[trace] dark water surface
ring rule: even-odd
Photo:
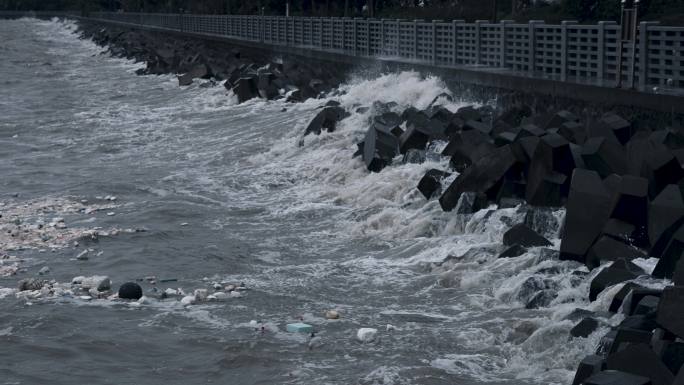
[[[578,359],[593,350],[596,340],[568,341],[567,329],[574,323],[560,320],[585,299],[586,284],[573,288],[566,273],[549,277],[560,286],[559,299],[546,309],[526,311],[520,301],[521,283],[545,267],[567,272],[575,266],[550,260],[540,262],[538,251],[511,260],[496,260],[496,248],[516,209],[482,211],[469,218],[441,212],[437,201],[426,202],[414,187],[426,170],[446,163],[396,164],[379,174],[368,174],[359,159],[352,159],[356,141],[363,136],[370,114],[352,114],[335,133],[306,138],[304,146],[297,146],[304,125],[325,100],[293,105],[277,102],[252,101],[238,106],[223,86],[179,88],[173,76],[135,76],[134,71],[142,65],[100,55],[102,48],[76,37],[71,23],[25,19],[0,22],[0,203],[0,213],[20,212],[25,224],[62,216],[69,231],[139,229],[89,241],[49,247],[29,239],[17,248],[17,238],[4,238],[0,252],[22,259],[18,273],[0,278],[0,384],[202,384],[568,384]],[[422,108],[445,89],[440,80],[408,72],[350,81],[346,95],[337,98],[349,111],[377,100]],[[44,265],[52,270],[44,276],[67,288],[74,276],[108,275],[115,289],[122,283],[150,276],[178,281],[152,284],[142,280],[147,299],[140,304],[107,299],[85,299],[66,291],[28,296],[15,290],[20,279],[35,276]],[[153,289],[213,290],[212,283],[246,283],[242,297],[183,306],[176,297],[157,301]],[[450,285],[438,285],[440,271],[425,267],[450,255],[459,256]],[[318,338],[286,333],[284,324],[301,319],[315,326]],[[366,345],[355,339],[359,327],[378,328],[378,341]],[[327,309],[338,309],[342,319],[330,322],[322,316]],[[91,213],[67,208],[71,205],[104,208]],[[91,248],[88,261],[74,259],[85,248]],[[255,331],[252,320],[264,325],[264,332]],[[552,227],[547,235],[558,242]]]

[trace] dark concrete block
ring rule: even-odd
[[[639,301],[634,310],[633,315],[645,315],[651,313],[656,312],[660,298],[656,296],[652,296],[648,295],[650,296],[645,296]]]
[[[656,320],[656,316],[655,312],[650,314],[642,315],[636,315],[626,316],[620,324],[620,328],[631,330],[636,330],[648,332],[650,335],[658,326]],[[650,336],[649,339],[650,342]]]
[[[612,128],[600,119],[590,123],[587,128],[587,132],[588,138],[604,138],[612,143],[622,146],[620,142]]]
[[[607,236],[617,239],[624,243],[628,244],[634,233],[636,229],[635,225],[616,219],[609,219],[605,224],[603,228],[602,233]]]
[[[516,139],[517,134],[513,132],[504,132],[497,134],[494,138],[494,146],[499,147],[513,143]]]
[[[578,122],[579,118],[571,112],[566,110],[561,110],[554,114],[546,123],[544,127],[546,129],[557,128],[561,126],[562,124],[570,122]]]
[[[531,136],[532,137],[527,137],[516,140],[514,144],[518,146],[524,152],[526,161],[530,161],[534,155],[536,151],[537,146],[539,145],[540,141],[539,137]]]
[[[489,136],[490,135],[492,131],[492,127],[488,124],[480,121],[474,120],[467,120],[463,126],[463,131],[476,130],[483,133],[484,134]]]
[[[604,354],[608,356],[623,350],[627,347],[634,344],[649,344],[652,337],[652,332],[650,331],[625,327],[621,325],[615,332],[612,339],[606,347]]]
[[[524,247],[552,246],[552,243],[524,224],[517,224],[503,234],[503,244],[507,246],[511,246],[515,244],[518,244]]]
[[[526,196],[528,191],[531,193],[531,198],[528,203],[550,207],[558,207],[562,206],[565,199],[567,182],[568,177],[563,174],[556,172],[552,172],[544,177],[537,186],[536,190],[526,189]]]
[[[626,120],[620,116],[616,114],[612,113],[608,113],[603,116],[600,121],[600,124],[603,124],[606,128],[610,129],[618,140],[622,145],[626,144],[630,139],[633,132],[632,128],[631,123]]]
[[[670,279],[673,277],[677,264],[684,253],[684,226],[678,229],[673,235],[662,253],[659,257],[659,260],[655,268],[652,273],[653,276],[659,278],[666,278]]]
[[[433,120],[437,120],[441,121],[446,126],[454,117],[454,113],[442,106],[431,106],[426,112],[428,119]]]
[[[656,318],[656,322],[664,329],[672,333],[680,338],[684,338],[684,308],[684,287],[676,286],[671,286],[665,288],[660,299]]]
[[[557,206],[561,204],[561,199],[565,194],[566,188],[564,188],[566,181],[565,175],[570,175],[575,166],[573,157],[568,142],[557,134],[547,134],[542,137],[533,154],[527,175],[528,182],[525,196],[528,203],[535,205],[548,206]]]
[[[456,115],[460,117],[464,121],[474,120],[475,121],[482,121],[482,114],[473,106],[466,106],[458,109]]]
[[[400,151],[403,155],[407,151],[412,148],[423,150],[425,149],[430,138],[430,133],[424,128],[428,121],[426,117],[421,114],[413,117],[407,122],[407,128],[403,134],[399,137],[400,145]]]
[[[545,130],[533,124],[525,124],[520,126],[517,134],[517,139],[519,139],[532,136],[537,137],[541,137],[547,134]]]
[[[681,369],[684,364],[684,342],[670,342],[664,347],[660,355],[662,361],[672,374],[677,375],[682,371]]]
[[[613,211],[611,217],[634,225],[638,227],[640,226],[645,227],[647,223],[647,216],[649,199],[648,198],[648,181],[644,178],[636,177],[628,175],[624,175],[621,179],[617,193],[614,199]]]
[[[649,180],[649,195],[654,198],[666,187],[670,184],[678,184],[684,177],[684,172],[679,162],[670,151],[670,150],[663,146],[653,148],[655,149],[651,152],[646,154],[644,161],[641,165],[640,175]]]
[[[684,385],[684,370],[680,370],[673,383],[671,384],[674,385]]]
[[[388,131],[391,131],[402,124],[402,118],[397,113],[393,112],[385,112],[381,114],[374,117],[373,119],[376,124]]]
[[[680,258],[675,267],[675,270],[673,274],[672,280],[675,286],[684,286],[684,258]]]
[[[474,163],[491,152],[496,148],[487,135],[477,130],[470,130],[455,134],[442,152],[442,155],[451,156],[450,163],[457,171],[461,172]]]
[[[398,126],[393,127],[390,132],[398,138],[399,138],[404,134],[404,130],[400,127]]]
[[[632,282],[628,282],[619,290],[613,298],[609,307],[609,311],[613,313],[617,313],[621,306],[623,306],[625,301],[628,296],[634,289],[643,288],[642,286]],[[628,310],[627,314],[631,315]]]
[[[649,378],[635,375],[620,371],[612,370],[606,370],[593,375],[584,381],[581,385],[653,385]]]
[[[671,150],[678,150],[684,148],[684,136],[681,132],[670,129],[664,129],[662,130],[658,130],[653,132],[649,137],[650,140],[656,143],[663,144]]]
[[[576,144],[581,145],[585,143],[587,138],[586,135],[586,129],[582,123],[576,122],[565,122],[558,127],[557,133],[564,138],[570,142]]]
[[[504,146],[494,150],[486,156],[480,159],[457,177],[455,181],[451,184],[440,198],[440,204],[443,210],[450,211],[455,207],[462,193],[467,191],[487,193],[488,198],[495,197],[498,192],[498,188],[503,180],[504,176],[520,172],[518,160],[515,155],[510,146]]]
[[[628,165],[625,151],[617,141],[613,142],[604,138],[599,137],[595,137],[587,140],[584,145],[582,151],[582,158],[586,167],[599,173],[600,176],[604,178],[611,174],[615,173],[620,175],[625,174],[628,170]]]
[[[636,315],[649,315],[646,313],[636,314],[636,309],[639,303],[643,298],[651,296],[659,299],[662,294],[662,290],[658,289],[652,289],[639,286],[632,289],[625,298],[623,304],[623,313],[629,316]]]
[[[604,186],[611,196],[615,196],[618,192],[621,184],[622,176],[616,174],[612,174],[603,179],[603,184]]]
[[[665,187],[659,195],[650,203],[648,215],[648,231],[650,244],[654,246],[664,232],[670,228],[675,222],[684,216],[684,200],[682,197],[681,191],[677,185],[672,184]]]
[[[594,301],[602,291],[609,287],[619,283],[633,279],[646,273],[641,268],[631,262],[627,261],[623,259],[619,259],[604,269],[591,281],[590,288],[590,293],[589,297],[591,301]]]
[[[507,108],[497,119],[497,121],[505,122],[509,126],[514,127],[519,126],[522,122],[524,118],[532,116],[532,110],[529,106],[525,105],[520,105]]]
[[[257,81],[257,85],[258,93],[261,98],[268,99],[272,99],[278,95],[278,89],[273,83],[276,77],[273,73],[267,72],[263,72],[258,75]]]
[[[399,143],[398,138],[391,133],[375,126],[371,126],[367,132],[364,141],[364,146],[363,159],[369,171],[378,172],[391,163],[392,159],[399,153]]]
[[[574,337],[578,337],[585,338],[595,331],[599,326],[599,322],[595,319],[591,317],[587,317],[581,321],[570,330],[570,335]]]
[[[585,263],[590,269],[600,266],[601,261],[614,261],[621,259],[632,260],[636,258],[646,258],[647,254],[646,251],[611,237],[605,235],[600,237],[594,245],[590,249],[587,255]]]
[[[566,206],[566,215],[560,251],[560,260],[573,260],[585,262],[586,253],[600,234],[604,224],[612,210],[610,204],[611,198],[602,183],[597,173],[589,170],[576,169],[573,173],[568,200]]]
[[[560,135],[552,133],[549,133],[541,137],[541,143],[544,144],[550,148],[552,153],[552,160],[553,170],[569,176],[576,166],[574,160],[568,141]]]
[[[425,175],[421,179],[417,187],[420,192],[429,200],[441,190],[441,181],[450,175],[450,173],[435,169],[432,169],[427,171]]]
[[[455,209],[456,214],[471,214],[476,212],[482,209],[487,207],[487,197],[483,193],[469,192],[464,192],[459,199]]]
[[[330,107],[325,107],[319,111],[316,115],[310,122],[305,130],[304,135],[312,134],[320,135],[324,128],[328,132],[334,132],[338,122],[348,116],[348,114],[343,108],[336,106],[328,106]]]
[[[604,358],[596,355],[589,355],[584,358],[580,363],[576,372],[572,385],[580,385],[584,383],[584,381],[593,375],[598,373],[605,369],[605,363]]]
[[[650,379],[653,385],[671,385],[674,380],[674,376],[661,360],[651,349],[648,344],[633,344],[628,346],[624,349],[608,356],[606,365],[609,370],[618,370],[640,376],[645,377]]]
[[[242,77],[237,80],[232,90],[237,97],[239,103],[242,103],[253,98],[258,97],[258,92],[255,79],[252,77]]]

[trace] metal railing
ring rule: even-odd
[[[332,51],[354,56],[381,58],[446,67],[461,67],[493,69],[534,77],[614,87],[618,84],[618,65],[622,66],[622,84],[643,91],[652,91],[656,88],[684,90],[684,28],[659,26],[657,22],[643,22],[639,23],[636,43],[623,49],[622,55],[618,54],[620,27],[614,22],[600,22],[595,25],[581,25],[568,20],[558,25],[549,25],[537,20],[522,24],[506,21],[495,23],[480,21],[473,23],[412,20],[345,18],[324,18],[268,16],[209,15],[131,13],[92,13],[88,18],[215,36],[323,51]]]

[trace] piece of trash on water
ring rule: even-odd
[[[357,339],[360,341],[365,343],[374,341],[376,337],[377,333],[378,330],[374,328],[360,328],[357,332]]]
[[[308,324],[303,323],[299,322],[301,323],[291,323],[286,325],[286,330],[291,333],[312,333],[313,331],[313,326]]]
[[[89,250],[87,249],[81,252],[76,256],[76,260],[88,260],[88,256]]]
[[[340,317],[340,315],[338,311],[334,310],[329,310],[325,312],[325,318],[328,319],[339,319]]]

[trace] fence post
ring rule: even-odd
[[[500,48],[501,50],[500,55],[500,59],[499,63],[501,68],[506,68],[506,53],[507,37],[506,28],[507,24],[510,24],[514,22],[513,20],[501,20],[500,25],[501,23],[500,29],[501,33],[500,40]]]
[[[654,26],[659,24],[659,22],[654,22],[642,21],[639,26],[639,77],[638,90],[644,91],[646,89],[648,73],[648,27],[653,25]]]
[[[567,29],[568,25],[572,25],[578,23],[575,21],[562,21],[561,24],[561,81],[567,81],[567,59],[568,55],[567,38]]]
[[[536,39],[536,24],[544,24],[544,22],[539,20],[530,20],[528,24],[528,40],[529,44],[528,61],[528,70],[532,75],[534,74],[536,65],[535,64]]]
[[[476,38],[475,57],[476,65],[480,65],[481,63],[481,45],[482,47],[481,40],[481,25],[484,23],[488,22],[488,20],[476,20],[475,24],[476,28]]]

